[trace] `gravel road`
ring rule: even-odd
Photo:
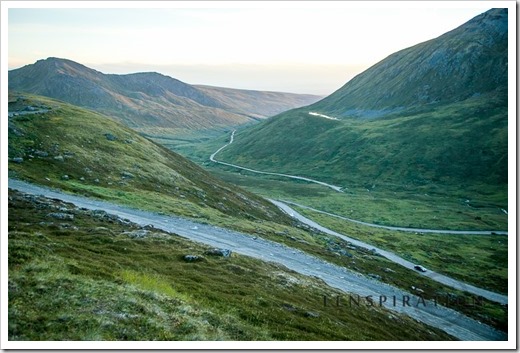
[[[491,231],[467,230],[442,230],[434,229],[412,228],[392,226],[387,226],[370,223],[352,219],[346,217],[323,211],[293,202],[289,201],[282,200],[283,203],[293,205],[337,218],[350,222],[367,226],[375,228],[385,229],[394,231],[398,231],[420,233],[448,234],[457,235],[508,235],[508,231],[501,231],[497,230]]]
[[[371,250],[383,256],[391,261],[409,269],[414,270],[414,266],[419,265],[408,261],[391,252],[381,249],[377,247],[349,237],[324,227],[313,221],[305,217],[287,205],[279,201],[269,200],[292,217],[308,225],[325,233],[338,237],[347,241],[356,246]],[[426,270],[426,272],[416,272],[422,275],[428,277],[437,282],[453,288],[468,292],[473,294],[501,304],[507,304],[509,300],[507,296],[476,287],[430,270]]]
[[[84,197],[71,195],[55,190],[48,189],[14,179],[8,179],[9,187],[24,192],[62,200],[83,208],[103,210],[141,225],[152,225],[159,229],[177,234],[188,239],[221,248],[226,248],[241,254],[267,261],[278,263],[302,274],[319,277],[329,285],[345,292],[358,294],[365,297],[372,295],[376,302],[382,296],[389,298],[397,298],[397,305],[393,305],[390,299],[382,305],[393,311],[405,314],[417,320],[442,330],[461,340],[471,341],[475,340],[484,341],[507,340],[507,334],[463,315],[455,311],[429,301],[423,304],[419,302],[417,297],[412,294],[324,261],[295,249],[270,241],[237,232],[176,217],[161,215]],[[402,305],[402,299],[406,296],[410,299],[411,306]]]

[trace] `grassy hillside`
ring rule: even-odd
[[[341,118],[354,117],[363,119],[381,117],[393,112],[401,112],[434,104],[449,104],[507,87],[508,73],[508,9],[492,9],[476,17],[455,29],[439,37],[400,51],[393,54],[371,67],[348,82],[334,93],[311,107],[311,111],[315,111]]]
[[[417,274],[361,249],[351,252],[348,256],[339,256],[335,249],[348,247],[349,245],[296,224],[266,201],[240,189],[220,181],[178,155],[141,137],[134,132],[101,115],[43,97],[12,94],[10,98],[9,110],[16,114],[9,118],[9,175],[71,192],[100,198],[142,209],[168,214],[175,214],[280,242],[366,275],[380,275],[385,282],[407,290],[412,286],[423,288],[428,298],[451,290]],[[504,317],[492,303],[476,312],[473,308],[456,307],[458,310],[503,329]],[[19,219],[13,218],[16,227],[22,226]],[[391,274],[385,272],[387,268],[393,269]],[[457,296],[464,297],[464,293],[456,293]]]
[[[276,265],[233,254],[229,258],[205,256],[206,247],[154,229],[141,228],[100,212],[79,210],[70,205],[48,199],[9,192],[9,307],[8,338],[13,341],[36,340],[142,340],[146,341],[167,340],[442,340],[453,339],[440,331],[376,307],[354,306],[347,309],[323,305],[323,295],[333,298],[341,294],[326,286],[319,280],[305,277]],[[58,220],[50,216],[58,209],[70,216],[67,220]],[[203,255],[199,262],[186,262],[183,257],[188,254]]]
[[[235,142],[219,153],[220,160],[260,170],[304,176],[343,187],[345,192],[357,195],[364,191],[389,195],[394,192],[396,202],[406,200],[412,205],[417,194],[432,197],[431,205],[446,199],[493,204],[498,213],[507,208],[508,162],[508,143],[507,34],[508,22],[507,9],[493,9],[439,37],[393,54],[357,76],[331,95],[312,105],[283,113],[257,125],[239,130],[235,136]],[[413,224],[415,217],[407,215]],[[384,220],[392,224],[395,220]]]
[[[379,120],[335,121],[312,116],[302,109],[290,111],[251,128],[237,132],[235,142],[218,154],[221,160],[262,170],[306,176],[339,185],[349,190],[362,188],[378,190],[401,191],[417,190],[425,193],[446,194],[449,189],[458,189],[456,197],[469,197],[475,193],[485,196],[500,196],[500,207],[507,208],[507,96],[503,93],[476,97],[460,102],[440,106],[410,115],[393,115]]]
[[[48,58],[9,72],[9,89],[32,93],[57,99],[107,115],[142,133],[155,137],[190,136],[195,133],[211,131],[221,131],[231,126],[237,126],[254,122],[258,119],[277,114],[283,111],[315,102],[319,97],[315,96],[270,92],[248,91],[214,87],[197,87],[155,72],[139,73],[123,75],[105,74],[70,60],[55,58]]]
[[[37,183],[69,191],[116,201],[133,206],[148,207],[160,212],[173,213],[193,218],[204,219],[213,222],[226,222],[231,218],[251,222],[259,219],[285,223],[289,222],[281,212],[267,201],[218,180],[188,160],[142,137],[135,132],[99,114],[50,99],[36,96],[14,94],[10,96],[9,110],[17,114],[9,118],[9,171],[11,175]]]

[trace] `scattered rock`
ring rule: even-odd
[[[345,250],[344,249],[341,249],[337,250],[337,253],[343,256],[349,257],[349,258],[353,257],[353,255]]]
[[[388,273],[395,273],[395,271],[389,268],[386,268],[382,270],[385,272]]]
[[[54,159],[55,160],[62,162],[64,161],[64,157],[61,155],[57,155],[59,156],[55,156]]]
[[[94,183],[99,183],[100,181],[97,177],[95,180],[94,178]]]
[[[11,160],[15,163],[19,163],[17,164],[23,163],[23,158],[21,157],[16,157]]]
[[[309,311],[308,311],[306,312],[305,312],[304,316],[310,318],[317,318],[321,316],[317,313]]]
[[[141,230],[129,231],[122,233],[132,238],[143,238],[147,236],[149,232],[150,231],[143,229],[139,229]]]
[[[58,213],[49,213],[47,216],[58,219],[63,220],[72,220],[74,219],[74,215],[60,212],[56,212]]]
[[[215,248],[205,252],[206,255],[215,256],[220,256],[225,257],[227,258],[231,256],[232,252],[231,250],[227,249],[221,249]]]
[[[293,312],[291,311],[296,311],[296,309],[293,305],[285,303],[281,305],[283,309]]]
[[[125,179],[130,179],[134,178],[134,175],[131,173],[126,171],[122,171],[124,172],[121,172],[121,177]]]
[[[116,141],[117,139],[118,138],[110,133],[105,133],[104,136],[105,136],[107,140],[112,141]]]
[[[84,177],[80,177],[79,180],[81,181],[85,181],[85,178]]]
[[[47,157],[49,156],[48,152],[43,151],[39,150],[37,150],[34,152],[34,156],[35,155],[39,157]]]
[[[68,180],[71,178],[67,175],[64,175],[60,178],[63,180]]]
[[[375,274],[368,274],[368,278],[369,277],[373,278],[377,280],[381,280],[383,278],[379,275]]]
[[[188,254],[183,257],[183,260],[187,262],[195,262],[202,261],[204,258],[201,256]]]

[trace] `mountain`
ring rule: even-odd
[[[507,21],[507,9],[494,9],[476,17],[463,25],[439,37],[395,53],[358,75],[334,93],[313,105],[288,111],[254,126],[237,132],[234,143],[223,150],[219,156],[221,160],[257,169],[310,177],[345,187],[385,187],[394,190],[422,186],[435,190],[437,186],[452,186],[457,190],[476,190],[483,194],[499,190],[503,195],[507,193],[508,98],[507,93],[508,52]]]
[[[216,179],[195,164],[175,153],[141,136],[134,131],[100,114],[41,96],[9,94],[9,133],[8,147],[10,175],[37,183],[104,199],[110,199],[133,206],[150,207],[159,212],[179,214],[187,217],[202,218],[216,222],[232,218],[236,224],[239,219],[245,222],[257,220],[280,221],[283,225],[291,221],[268,201]]]
[[[182,132],[224,128],[245,124],[298,106],[310,104],[321,98],[317,96],[267,92],[246,91],[193,86],[167,76],[153,72],[122,75],[105,74],[69,60],[56,58],[48,58],[9,72],[8,83],[9,90],[13,90],[41,95],[61,100],[79,106],[91,109],[114,118],[137,131],[153,135],[167,135]],[[257,100],[267,96],[274,97],[268,101],[268,105]]]
[[[237,89],[197,85],[198,89],[212,97],[224,106],[227,106],[229,111],[250,116],[254,118],[264,119],[290,109],[297,107],[305,106],[322,98],[314,95],[252,90],[243,90]]]
[[[461,101],[475,96],[505,89],[507,85],[507,74],[508,60],[507,56],[508,34],[507,9],[493,9],[474,18],[465,24],[439,37],[400,51],[391,55],[355,77],[338,90],[318,103],[312,106],[312,109],[341,118],[353,117],[368,118],[383,116],[391,113],[434,104],[447,104]]]

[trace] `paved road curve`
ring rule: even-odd
[[[217,247],[230,249],[238,253],[267,261],[275,262],[283,265],[302,274],[319,277],[329,285],[346,292],[377,298],[383,295],[388,298],[396,297],[398,304],[393,306],[391,300],[382,304],[390,310],[405,314],[415,319],[442,330],[461,340],[480,340],[484,341],[507,340],[507,334],[465,316],[455,311],[428,301],[423,305],[400,305],[401,300],[406,296],[413,299],[414,295],[309,255],[299,250],[249,235],[172,216],[166,216],[83,197],[66,194],[60,191],[52,190],[9,178],[9,188],[15,189],[29,193],[63,200],[88,209],[99,209],[126,219],[141,225],[150,225],[168,232],[172,232],[189,239]]]
[[[356,246],[371,250],[383,256],[393,262],[412,270],[414,270],[414,266],[417,265],[404,259],[393,253],[349,237],[324,227],[313,221],[305,217],[287,205],[279,201],[269,200],[292,217],[314,228],[331,235],[338,237],[347,241]],[[428,277],[437,282],[448,286],[452,288],[468,292],[473,294],[501,304],[507,304],[509,300],[507,296],[476,287],[472,285],[462,282],[438,273],[428,270],[425,272],[417,272],[422,275]]]

